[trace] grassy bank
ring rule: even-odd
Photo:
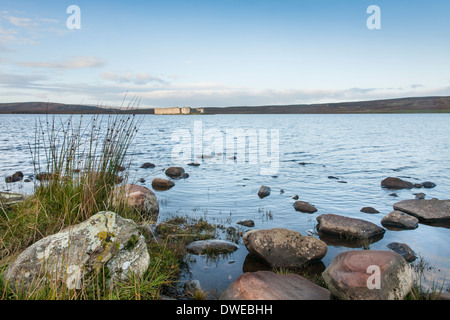
[[[12,206],[0,205],[0,299],[158,299],[162,293],[173,291],[173,287],[183,267],[185,241],[211,237],[214,228],[203,220],[189,221],[184,218],[174,219],[158,226],[158,236],[151,232],[145,232],[154,224],[157,217],[145,215],[127,205],[126,201],[112,201],[115,188],[119,182],[127,183],[127,176],[122,174],[129,160],[128,151],[137,132],[140,122],[134,115],[98,115],[86,118],[73,116],[63,121],[54,117],[36,123],[35,141],[30,146],[35,169],[35,183],[34,194],[18,204]],[[126,281],[117,281],[112,288],[106,288],[105,281],[108,275],[106,270],[97,273],[83,290],[70,290],[58,283],[51,283],[22,292],[16,292],[5,280],[5,271],[9,264],[25,249],[40,239],[55,234],[68,227],[85,221],[100,211],[112,211],[127,219],[131,219],[142,227],[152,263],[142,278],[131,278]]]

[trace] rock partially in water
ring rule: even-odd
[[[192,162],[187,164],[189,166],[194,166],[195,167],[200,166],[200,164],[196,162]]]
[[[398,197],[398,194],[396,193],[392,193],[390,194],[389,195],[389,196],[396,197]]]
[[[24,174],[20,171],[18,171],[13,174],[14,175],[8,176],[5,178],[5,182],[7,183],[12,183],[17,182],[23,180]]]
[[[261,199],[266,197],[270,195],[271,191],[271,188],[266,186],[261,186],[258,192],[258,195]]]
[[[425,198],[426,195],[423,193],[415,193],[412,195],[415,195],[415,199],[420,200],[426,199]]]
[[[408,245],[403,243],[394,242],[387,245],[387,247],[391,250],[401,255],[407,262],[411,262],[416,261],[417,257],[415,253]]]
[[[315,284],[296,274],[281,275],[268,271],[258,271],[245,273],[238,277],[221,295],[221,300],[330,300],[331,296],[330,291]]]
[[[413,283],[413,277],[411,269],[403,257],[394,252],[386,251],[362,250],[343,252],[336,256],[322,275],[327,286],[334,296],[342,300],[403,300],[411,290]]]
[[[428,181],[424,182],[421,185],[425,188],[432,188],[436,187],[436,184],[432,182]]]
[[[185,172],[184,168],[180,167],[169,167],[169,168],[165,170],[165,174],[170,177],[173,178],[178,178],[182,176]]]
[[[140,168],[148,169],[149,168],[155,168],[155,164],[147,162],[143,164],[143,166],[142,164]]]
[[[323,241],[311,236],[303,236],[298,232],[291,230],[279,228],[264,230],[251,230],[244,234],[243,239],[244,244],[250,253],[266,262],[270,266],[274,267],[295,268],[299,268],[309,262],[322,259],[327,253],[327,246]]]
[[[128,185],[115,187],[114,192],[114,197],[113,199],[116,203],[121,200],[126,202],[128,206],[129,206],[135,209],[145,216],[150,216],[154,218],[158,217],[159,209],[159,205],[156,197],[154,193],[149,189],[143,186],[131,184],[126,184]]]
[[[422,188],[422,184],[418,183],[414,183],[413,187],[414,185],[414,188]]]
[[[395,210],[402,211],[413,216],[417,218],[422,222],[450,222],[450,200],[442,200],[433,199],[429,200],[406,200],[395,203],[393,207]]]
[[[321,232],[337,236],[342,238],[353,239],[369,239],[373,237],[376,237],[385,233],[385,229],[382,228],[370,222],[360,219],[351,218],[333,214],[323,214],[316,218],[318,222],[317,230]]]
[[[393,177],[388,177],[381,182],[381,186],[385,188],[392,189],[411,189],[414,187],[412,183],[407,181],[405,181],[399,178]]]
[[[142,276],[149,266],[150,258],[144,238],[140,233],[137,225],[132,221],[121,217],[113,212],[99,212],[84,222],[67,228],[60,232],[42,239],[23,251],[13,263],[8,266],[5,277],[9,284],[18,290],[28,290],[37,285],[60,283],[64,284],[68,289],[83,289],[84,284],[89,283],[88,278],[99,272],[106,270],[109,274],[106,285],[111,287],[116,279],[126,280],[132,272],[138,277]]]
[[[313,205],[307,202],[303,201],[296,201],[293,205],[295,210],[298,211],[305,213],[313,213],[317,211],[317,208]]]
[[[380,213],[379,211],[372,207],[364,207],[359,211],[361,212],[371,214],[375,214]]]
[[[159,178],[155,178],[154,180],[153,178],[152,185],[153,189],[159,191],[164,191],[169,189],[173,187],[175,184],[174,182],[166,179]]]
[[[414,229],[418,227],[419,220],[416,218],[403,212],[395,210],[388,214],[381,220],[381,224],[387,228],[400,229]]]
[[[255,226],[255,222],[253,220],[249,219],[246,219],[242,220],[236,221],[236,225],[237,224],[247,227],[253,227]]]
[[[300,196],[296,195],[292,197],[293,200],[297,200],[300,198],[298,197]]]
[[[187,251],[191,253],[200,255],[201,254],[228,254],[234,252],[240,247],[234,243],[228,241],[211,239],[213,240],[203,240],[195,241],[191,243],[186,246]]]

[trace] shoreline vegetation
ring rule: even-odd
[[[350,114],[405,113],[450,113],[450,97],[412,97],[408,98],[403,98],[353,102],[310,104],[284,105],[250,106],[212,107],[204,107],[204,113],[191,113],[196,114],[210,115],[215,114]],[[154,114],[154,108],[136,108],[132,109],[119,107],[81,105],[44,102],[19,102],[15,103],[0,103],[0,114]]]
[[[33,195],[10,205],[0,203],[0,300],[158,300],[162,299],[207,300],[210,296],[194,283],[181,283],[180,277],[188,268],[187,254],[190,250],[217,259],[236,250],[236,243],[242,240],[248,249],[268,263],[269,271],[246,272],[225,291],[225,297],[236,298],[236,292],[251,288],[245,287],[245,281],[259,281],[270,279],[281,286],[295,286],[298,281],[309,288],[300,291],[304,298],[328,299],[332,298],[329,278],[334,276],[332,269],[322,274],[309,274],[304,267],[319,261],[326,253],[328,245],[313,236],[305,236],[286,229],[254,230],[245,233],[208,222],[206,218],[175,217],[157,224],[159,203],[152,191],[144,187],[127,184],[127,164],[131,163],[127,153],[139,130],[140,118],[129,109],[130,114],[102,115],[75,121],[71,118],[62,120],[54,116],[36,124],[35,140],[30,147],[35,169],[35,191]],[[395,298],[414,300],[440,299],[445,292],[444,284],[433,284],[431,289],[423,289],[424,272],[431,267],[421,258],[410,265],[399,254],[389,251],[356,250],[347,252],[356,256],[341,258],[359,261],[362,255],[395,262],[396,268],[388,272],[395,275],[387,282],[393,285],[393,291],[404,290],[404,294]],[[272,250],[257,243],[276,243],[281,241],[281,246],[275,252],[289,251],[283,259],[291,260],[293,254],[302,251],[301,264],[292,269],[293,264],[279,265],[280,259],[263,256]],[[328,220],[340,217],[325,214],[319,224],[322,231],[326,231]],[[172,167],[171,176],[183,179],[184,168]],[[368,249],[369,239],[361,238],[359,248]],[[279,295],[278,285],[268,290],[262,288],[269,299],[273,289]],[[221,232],[231,237],[224,241],[216,239]],[[359,219],[350,219],[358,228]],[[365,270],[358,277],[367,277]]]

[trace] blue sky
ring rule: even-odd
[[[314,103],[367,100],[416,96],[450,95],[450,1],[381,0],[249,1],[244,0],[160,1],[18,1],[2,0],[0,7],[0,102],[39,101],[119,106],[126,92],[141,99],[140,107],[257,105]],[[69,5],[77,5],[81,10],[81,30],[69,30],[65,22],[70,15],[65,11]],[[370,5],[378,5],[381,11],[381,30],[369,30],[365,24],[370,15],[366,11]]]

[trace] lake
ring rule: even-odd
[[[404,199],[415,199],[413,193],[424,192],[427,198],[450,199],[450,114],[352,114],[348,115],[205,115],[165,116],[145,115],[131,150],[129,181],[134,182],[143,177],[146,182],[141,184],[151,189],[151,180],[156,177],[165,177],[164,168],[181,164],[189,175],[187,179],[177,180],[175,186],[167,191],[154,191],[160,203],[159,222],[174,216],[204,217],[212,223],[235,227],[244,232],[249,229],[235,224],[236,220],[251,219],[255,220],[255,229],[284,228],[298,231],[305,235],[314,230],[317,216],[328,213],[363,219],[379,225],[382,218],[393,210],[393,204]],[[20,170],[27,176],[34,174],[29,147],[34,141],[34,129],[36,119],[45,120],[46,115],[0,115],[0,189],[28,193],[32,191],[32,183],[5,184],[4,177]],[[370,245],[372,250],[388,250],[386,245],[392,242],[406,243],[430,264],[429,280],[441,285],[450,271],[450,228],[420,224],[417,229],[402,231],[387,230],[382,239]],[[204,257],[192,256],[190,273],[184,277],[199,280],[204,291],[220,293],[245,270],[253,270],[258,267],[247,260],[247,251],[241,240],[239,249],[232,255],[211,261]],[[434,182],[437,186],[431,189],[391,190],[381,188],[380,181],[389,176],[398,177],[414,183],[428,181]],[[316,206],[318,210],[314,215],[298,212],[293,209],[293,195]],[[340,244],[329,244],[327,254],[322,260],[325,268],[338,253],[348,250],[362,250],[362,248],[350,248]],[[262,185],[271,187],[271,195],[261,200],[256,193]],[[369,214],[360,212],[361,207],[375,207],[381,213]],[[140,169],[143,162],[153,162],[157,167],[150,169]],[[186,166],[187,162],[199,162],[199,167]],[[235,140],[237,150],[227,149]],[[390,196],[394,191],[399,197]],[[250,139],[241,138],[250,134]]]

